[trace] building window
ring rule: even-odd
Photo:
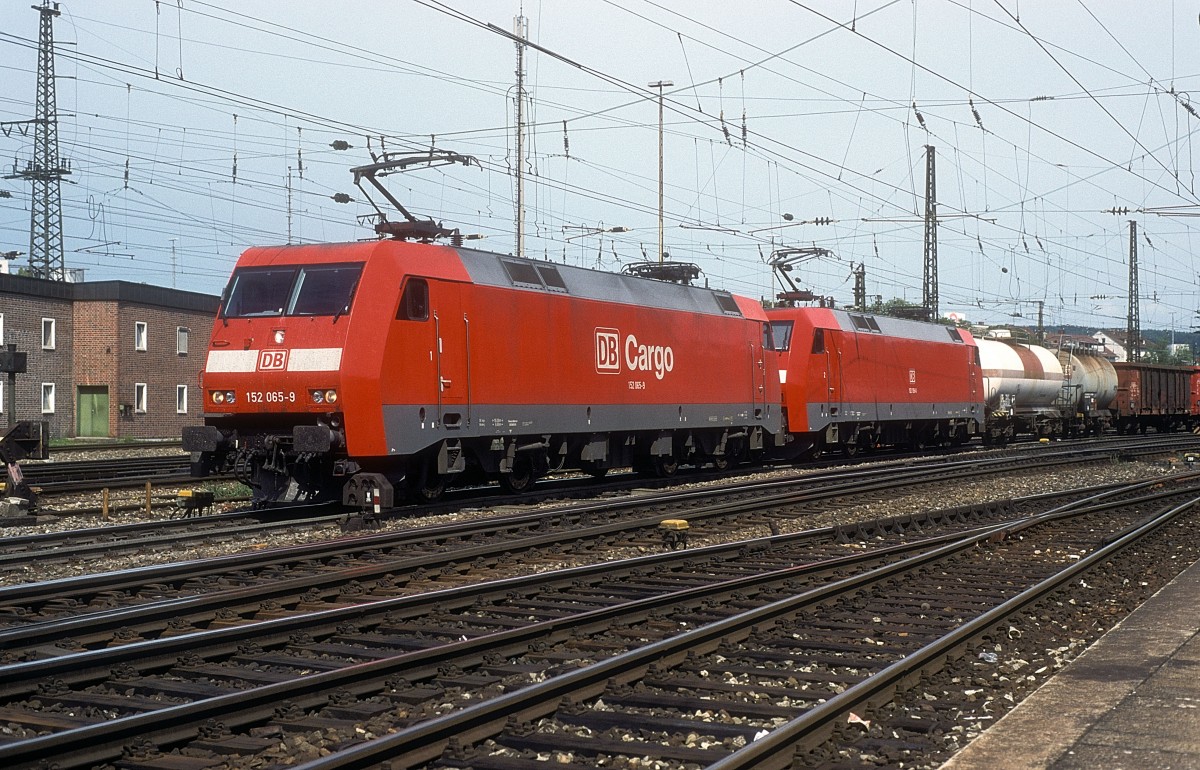
[[[178,414],[187,414],[188,409],[187,405],[188,401],[188,386],[184,385],[177,385],[177,402],[176,409]]]
[[[41,412],[44,414],[51,414],[55,412],[55,383],[41,383]]]
[[[147,323],[139,321],[135,323],[135,350],[140,351],[147,351]]]
[[[4,388],[4,382],[0,379],[0,414],[4,413],[7,407],[6,402]]]
[[[146,413],[147,409],[147,385],[144,383],[135,383],[134,408],[135,413]]]
[[[4,318],[3,314],[0,314],[0,345],[4,345]]]
[[[190,329],[187,327],[177,327],[177,355],[187,355],[188,351],[188,340]]]
[[[42,344],[41,346],[43,350],[54,350],[56,346],[56,321],[52,318],[42,318]]]

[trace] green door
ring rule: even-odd
[[[109,437],[109,399],[107,386],[78,386],[77,411],[77,437]]]

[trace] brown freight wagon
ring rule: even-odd
[[[1142,432],[1151,427],[1160,432],[1182,430],[1189,424],[1192,368],[1141,363],[1118,362],[1114,364],[1118,379],[1117,396],[1113,405],[1114,421],[1120,433]]]

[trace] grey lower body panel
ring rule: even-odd
[[[737,430],[758,427],[770,433],[781,431],[780,409],[773,405],[743,403],[739,404],[685,404],[655,405],[616,404],[592,405],[443,405],[439,419],[437,405],[384,405],[383,410],[384,429],[389,455],[409,455],[445,439],[455,439],[651,431]]]
[[[808,428],[813,431],[824,429],[831,424],[922,421],[969,420],[983,421],[985,412],[983,403],[962,402],[958,403],[902,403],[898,404],[854,403],[842,403],[831,406],[820,404],[808,404]]]

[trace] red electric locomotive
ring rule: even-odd
[[[953,327],[823,308],[784,308],[769,310],[783,395],[786,442],[779,453],[787,458],[815,454],[831,447],[851,456],[861,449],[884,445],[913,445],[962,444],[978,433],[984,421],[984,398],[977,346],[968,331]]]
[[[252,248],[241,257],[222,298],[203,377],[205,425],[184,430],[184,449],[197,454],[199,472],[232,467],[244,469],[259,502],[335,500],[360,505],[377,489],[385,506],[401,482],[423,498],[435,498],[448,483],[496,479],[512,490],[527,488],[542,473],[569,466],[598,475],[617,465],[668,476],[680,462],[723,464],[768,448],[781,427],[779,379],[769,355],[770,327],[759,303],[724,292],[464,249],[392,240],[359,243]]]

